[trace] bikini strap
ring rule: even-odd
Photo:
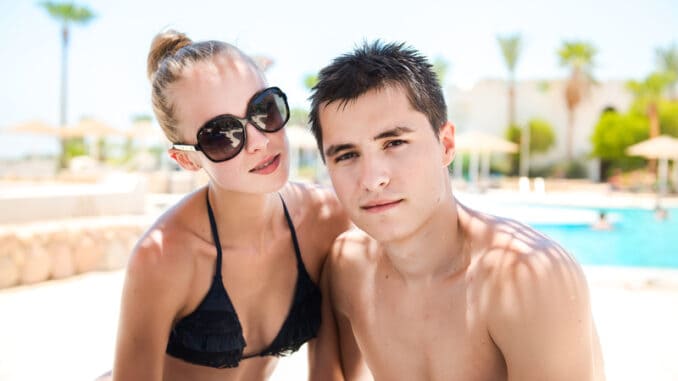
[[[206,192],[207,208],[208,212],[211,230],[212,235],[216,246],[217,252],[217,259],[215,273],[215,278],[221,279],[222,257],[222,252],[216,223],[212,208],[211,207],[209,199],[209,193],[207,190]]]
[[[293,224],[284,200],[281,194],[279,194],[280,199],[281,199],[284,211],[285,216],[291,235],[295,251],[295,255],[297,259],[297,265],[299,269],[303,269],[304,272],[306,267],[304,267],[298,242],[294,226]]]

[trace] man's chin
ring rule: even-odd
[[[385,224],[378,225],[378,226],[373,223],[362,223],[354,221],[355,225],[360,229],[367,234],[372,238],[378,242],[384,243],[397,240],[401,236],[403,235],[402,232],[396,231],[391,227],[385,226]]]

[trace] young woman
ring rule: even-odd
[[[349,227],[349,222],[331,191],[309,185],[288,183],[288,147],[283,127],[290,116],[285,93],[268,85],[263,74],[249,57],[227,43],[215,41],[193,42],[182,33],[170,31],[155,36],[148,58],[148,72],[152,87],[152,102],[157,119],[172,144],[168,154],[184,169],[191,171],[203,170],[209,177],[208,185],[188,195],[159,218],[140,240],[130,258],[123,292],[115,361],[112,376],[116,380],[264,380],[271,374],[278,356],[290,353],[309,340],[309,356],[316,356],[310,371],[311,378],[325,379],[336,364],[323,365],[313,343],[321,322],[319,280],[323,262],[336,236]]]

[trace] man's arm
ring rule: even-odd
[[[335,380],[339,381],[344,379],[341,372],[337,336],[337,328],[331,304],[331,296],[329,286],[329,272],[330,260],[326,260],[325,264],[321,273],[320,284],[322,297],[321,318],[321,323],[317,338],[308,343],[309,367],[309,380]]]
[[[338,323],[340,348],[341,350],[341,357],[342,371],[346,380],[366,381],[373,380],[372,375],[355,340],[352,328],[349,321],[345,316],[340,315],[337,317]]]
[[[365,265],[367,266],[365,259],[369,257],[367,249],[369,242],[364,235],[350,231],[341,235],[335,242],[330,257],[331,266],[328,272],[330,276],[330,288],[329,293],[332,298],[332,309],[338,331],[338,338],[342,371],[346,380],[367,381],[373,378],[356,340],[351,322],[351,313],[355,314],[361,307],[353,305],[352,301],[359,299],[356,295],[362,283],[360,278],[364,276]]]
[[[310,356],[310,374],[312,380],[325,380],[335,376],[339,379],[363,381],[373,380],[372,376],[355,341],[349,319],[342,311],[347,300],[351,300],[351,293],[356,284],[354,277],[359,276],[360,272],[350,266],[361,264],[352,263],[350,259],[351,255],[347,251],[364,249],[364,245],[346,244],[347,238],[351,233],[343,233],[335,242],[324,265],[321,277],[321,289],[323,297],[322,316],[322,324],[313,351],[309,351]]]
[[[564,380],[604,380],[599,344],[591,312],[587,283],[580,267],[564,250],[554,245],[548,245],[532,253],[508,254],[496,275],[490,280],[492,307],[488,314],[488,328],[492,338],[504,356],[507,366],[509,380],[551,380],[555,381]]]

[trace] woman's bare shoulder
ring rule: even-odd
[[[160,285],[170,283],[177,287],[182,284],[182,280],[188,284],[195,268],[195,257],[194,253],[199,252],[198,248],[205,243],[204,232],[206,223],[199,222],[200,213],[198,200],[200,196],[196,193],[185,197],[162,214],[139,239],[130,256],[127,267],[127,277],[139,277],[149,282]]]

